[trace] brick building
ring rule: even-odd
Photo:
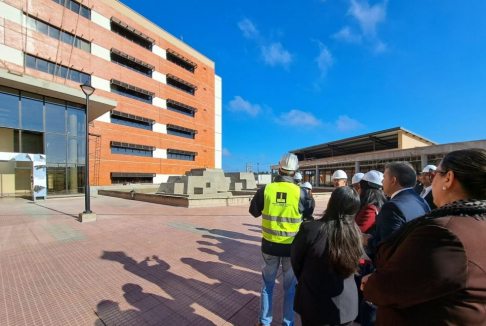
[[[114,0],[5,0],[0,3],[0,152],[12,152],[46,154],[48,194],[84,193],[84,148],[85,98],[79,86],[88,80],[97,89],[90,99],[89,122],[90,184],[96,186],[129,182],[158,183],[165,181],[170,175],[180,175],[193,168],[221,167],[222,134],[221,105],[221,78],[215,75],[215,63],[121,3]],[[30,168],[20,162],[0,162],[1,195],[18,194],[30,191]]]

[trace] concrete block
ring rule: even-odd
[[[79,213],[78,221],[82,223],[97,221],[97,217],[96,213]]]

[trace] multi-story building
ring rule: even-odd
[[[451,151],[469,148],[481,148],[486,149],[486,140],[481,140],[444,144],[438,144],[402,127],[394,128],[375,132],[290,151],[299,157],[299,169],[302,173],[305,182],[309,182],[314,186],[332,187],[332,174],[339,169],[344,170],[348,176],[348,181],[357,172],[366,172],[373,170],[384,171],[387,163],[395,161],[406,161],[412,164],[416,171],[421,171],[428,164],[438,165],[444,156]],[[271,168],[274,175],[278,170],[278,165],[273,165]]]
[[[170,175],[180,175],[193,168],[221,167],[222,134],[221,79],[215,75],[215,63],[117,0],[5,0],[0,2],[0,152],[46,154],[48,194],[84,193],[85,99],[79,85],[89,81],[96,90],[90,98],[89,117],[90,184],[97,186],[131,182],[158,183],[165,181]],[[22,162],[2,162],[0,166],[1,195],[30,192],[30,166]]]

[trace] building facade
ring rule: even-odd
[[[365,173],[371,170],[376,170],[384,172],[387,163],[395,161],[406,161],[412,164],[416,171],[421,171],[428,164],[438,165],[444,156],[451,151],[469,148],[481,148],[486,149],[486,140],[471,141],[446,144],[438,144],[406,129],[399,127],[326,143],[290,151],[299,157],[299,170],[302,174],[305,182],[310,182],[313,186],[332,187],[332,174],[339,169],[344,170],[348,176],[349,182],[355,173],[361,172]],[[273,175],[278,169],[278,164],[271,167]]]
[[[46,154],[48,194],[67,194],[84,192],[85,101],[79,85],[89,81],[96,90],[90,98],[89,131],[90,185],[97,186],[125,183],[161,183],[172,175],[180,175],[193,168],[220,168],[222,148],[222,80],[215,73],[215,63],[209,59],[116,0],[5,0],[0,3],[0,152]],[[19,162],[0,162],[1,195],[30,193],[30,169]]]

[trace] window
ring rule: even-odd
[[[167,134],[173,135],[186,138],[194,139],[197,132],[198,131],[194,130],[174,125],[168,124],[167,127]]]
[[[111,92],[134,99],[140,101],[147,103],[152,104],[152,99],[155,94],[151,92],[145,90],[119,81],[112,78],[111,83]]]
[[[19,128],[20,118],[19,111],[20,103],[19,92],[15,90],[8,88],[0,86],[0,126],[3,127]]]
[[[180,150],[172,149],[167,149],[167,158],[169,159],[184,160],[191,161],[195,161],[195,157],[197,154],[196,152],[192,152]]]
[[[167,102],[167,109],[175,112],[183,114],[188,116],[193,117],[195,116],[195,112],[197,112],[197,109],[171,99],[167,99],[166,104]]]
[[[150,146],[127,143],[124,143],[112,141],[111,144],[111,153],[114,154],[132,155],[139,156],[151,157],[153,156],[153,152],[155,148]]]
[[[27,54],[25,63],[27,67],[44,72],[74,81],[78,83],[83,83],[86,81],[90,81],[91,77],[90,75],[67,67],[58,65],[52,62]]]
[[[43,97],[36,94],[34,94],[23,92],[21,100],[21,118],[22,116],[21,124],[21,128],[27,130],[44,131],[43,120]]]
[[[187,59],[181,55],[174,51],[170,49],[167,49],[166,57],[168,61],[173,63],[192,73],[194,73],[195,69],[198,65]]]
[[[125,148],[115,147],[111,147],[111,153],[114,154],[132,155],[137,156],[141,156],[152,157],[152,151],[148,150],[135,149],[131,148]]]
[[[126,126],[133,127],[146,130],[152,130],[152,124],[134,120],[127,118],[112,115],[111,117],[111,121],[112,123]]]
[[[63,6],[64,6],[74,12],[88,19],[91,19],[91,10],[87,7],[76,2],[71,0],[52,0],[55,2]]]
[[[135,58],[115,49],[111,49],[111,61],[119,65],[149,77],[152,77],[152,72],[155,68],[155,67]]]
[[[149,173],[130,173],[112,172],[111,175],[112,184],[138,183],[153,183],[153,179],[155,176],[155,174]]]
[[[191,84],[177,77],[170,74],[167,74],[167,84],[184,92],[194,95],[196,90],[197,90],[197,86]]]
[[[113,16],[111,19],[111,31],[132,42],[142,47],[152,51],[153,43],[156,41],[134,28],[128,25]]]
[[[76,47],[89,53],[91,52],[91,44],[87,41],[76,36],[68,32],[62,31],[58,28],[51,25],[45,23],[35,18],[29,16],[27,19],[27,25],[31,28],[37,31],[54,38],[60,40],[65,43]]]

